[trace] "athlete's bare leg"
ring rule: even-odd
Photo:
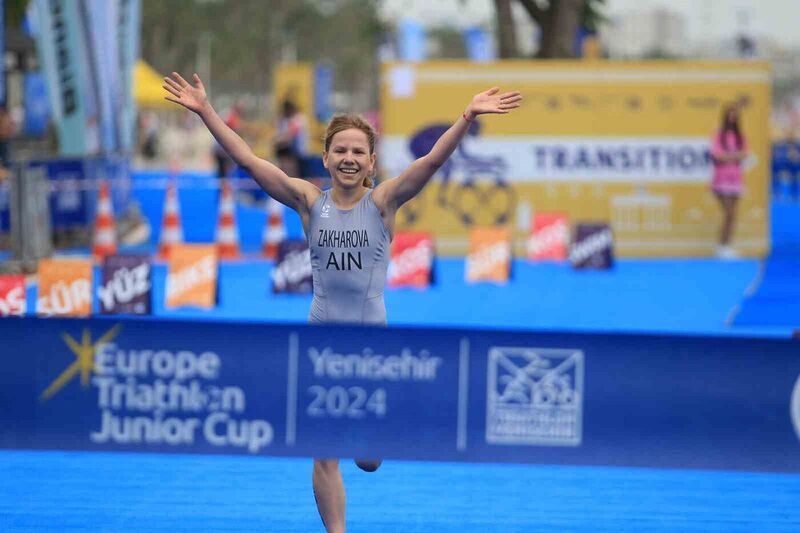
[[[345,533],[345,492],[338,459],[314,460],[312,479],[314,494],[320,516],[328,533]]]
[[[720,228],[719,241],[720,245],[729,245],[732,238],[737,212],[738,197],[730,195],[725,195],[717,193],[716,195],[722,209],[723,215],[723,221]]]
[[[720,239],[722,243],[728,245],[732,238],[737,212],[737,208],[738,198],[736,197],[730,196],[725,199],[724,206],[724,221],[721,233],[721,237]]]

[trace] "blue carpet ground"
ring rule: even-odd
[[[463,281],[463,259],[439,259],[435,267],[436,284],[428,291],[400,290],[386,292],[387,310],[390,323],[399,325],[460,326],[536,329],[568,329],[610,331],[638,331],[779,336],[790,336],[800,314],[794,308],[800,305],[800,278],[797,274],[800,260],[800,205],[775,203],[772,207],[771,224],[774,254],[764,269],[758,260],[720,261],[716,259],[619,260],[611,272],[577,272],[563,264],[532,264],[522,259],[514,262],[512,281],[506,286],[466,285]],[[222,267],[219,305],[213,316],[223,319],[305,321],[310,299],[303,297],[275,297],[270,294],[269,262],[232,263]],[[186,237],[189,242],[213,242],[216,218],[207,213],[216,213],[218,198],[215,181],[200,175],[184,179],[180,194]],[[135,176],[135,196],[153,227],[152,242],[158,242],[164,191],[148,184],[164,176],[142,172]],[[245,250],[257,251],[266,217],[263,209],[240,204],[236,207],[241,241]],[[303,236],[299,217],[287,209],[286,220],[289,237],[296,238]],[[188,310],[174,311],[156,310],[160,316],[203,317],[205,312]],[[760,279],[765,293],[741,303]],[[774,275],[776,300],[769,292]]]
[[[429,290],[387,290],[386,299],[390,324],[405,325],[606,331],[627,331],[782,336],[790,336],[800,316],[800,240],[800,205],[774,204],[772,209],[774,252],[764,265],[756,259],[721,261],[714,259],[618,260],[612,271],[574,271],[566,264],[514,262],[511,282],[503,287],[489,284],[468,285],[463,282],[463,258],[439,258],[435,265],[435,285]],[[238,204],[237,209],[241,243],[255,259],[224,263],[220,267],[219,305],[212,311],[187,309],[167,310],[163,307],[165,268],[158,264],[154,271],[154,316],[166,317],[305,322],[311,297],[271,295],[271,263],[256,257],[266,216],[263,208]],[[180,191],[184,231],[187,242],[214,242],[218,197],[216,182],[202,175],[184,178]],[[165,190],[149,183],[164,176],[144,173],[134,179],[135,195],[154,230],[149,244],[122,251],[152,254],[158,241]],[[286,221],[289,237],[302,236],[299,217],[287,210]],[[34,309],[36,289],[31,286],[28,292],[28,309]],[[761,290],[747,298],[747,290],[757,286]]]
[[[391,325],[408,325],[540,329],[565,329],[731,333],[725,325],[726,315],[740,299],[744,289],[756,276],[758,269],[757,261],[740,261],[722,266],[715,260],[671,261],[619,261],[613,270],[577,272],[562,264],[530,264],[525,261],[515,261],[512,282],[500,286],[489,284],[468,285],[463,282],[464,263],[463,259],[439,259],[435,268],[436,285],[427,290],[402,289],[386,291],[387,311]],[[271,264],[265,261],[224,264],[221,275],[220,302],[213,315],[218,318],[305,322],[310,304],[310,296],[272,295],[270,277]],[[158,314],[177,317],[202,316],[209,313],[199,310],[168,310],[156,308]],[[163,287],[161,270],[157,273],[156,286]],[[157,293],[154,300],[162,301]]]
[[[734,325],[743,327],[784,326],[800,329],[800,203],[774,203],[772,210],[772,252],[764,263],[759,283],[754,293],[745,298],[735,318]]]
[[[506,285],[482,284],[468,285],[463,281],[464,259],[446,258],[435,261],[435,285],[427,290],[403,289],[387,290],[385,298],[390,325],[405,325],[550,330],[623,331],[746,335],[753,334],[789,336],[790,327],[730,328],[725,320],[740,301],[746,288],[758,275],[759,261],[743,260],[722,263],[716,260],[620,260],[610,271],[575,271],[565,264],[532,264],[520,259],[514,262],[512,280]],[[165,265],[155,265],[153,278],[153,314],[158,317],[305,323],[312,297],[304,295],[273,295],[271,289],[271,262],[262,258],[221,263],[218,305],[212,310],[185,308],[168,310],[163,306],[166,274]],[[37,287],[31,286],[28,291],[28,307],[33,310]],[[97,285],[101,270],[96,267],[94,279]]]
[[[348,491],[348,532],[396,532],[620,532],[800,532],[800,475],[609,468],[406,462],[386,462],[376,474],[361,473],[350,461],[341,466]],[[63,452],[1,451],[0,456],[0,530],[7,532],[52,531],[155,532],[166,531],[295,532],[322,531],[310,487],[310,461],[302,459]]]

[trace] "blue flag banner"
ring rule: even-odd
[[[24,318],[0,321],[0,447],[170,452],[516,462],[783,471],[800,472],[800,360],[797,340],[775,339],[521,332],[515,331],[253,324],[94,318],[85,320]]]
[[[314,69],[314,84],[313,88],[314,98],[314,116],[320,121],[327,122],[333,113],[331,104],[331,100],[333,92],[333,70],[331,66],[326,64],[317,64]]]
[[[8,183],[0,183],[0,234],[4,234],[10,232],[10,188]]]
[[[83,45],[86,59],[87,84],[96,100],[96,109],[99,131],[100,148],[103,153],[111,153],[119,148],[118,136],[120,132],[118,124],[122,108],[118,42],[119,0],[81,0],[79,4],[80,24],[84,28],[85,38]]]
[[[24,81],[24,95],[25,115],[23,129],[24,133],[29,136],[40,137],[45,136],[51,112],[47,92],[46,80],[40,72],[30,72],[25,74]]]
[[[418,62],[423,61],[427,58],[427,37],[425,29],[420,23],[408,18],[404,18],[398,24],[397,30],[398,48],[398,61]]]
[[[120,113],[119,119],[117,124],[120,129],[118,136],[121,150],[125,153],[131,153],[135,146],[136,118],[136,105],[133,94],[134,79],[133,74],[136,61],[139,57],[140,51],[141,0],[119,0],[118,14],[118,28],[116,36],[118,41],[118,65],[120,80],[120,91],[114,102],[115,109]]]
[[[472,61],[477,62],[489,62],[495,60],[496,57],[489,32],[478,26],[473,26],[464,30],[463,35],[464,42],[467,53],[467,57]]]
[[[0,51],[5,58],[5,0],[0,0]],[[6,85],[5,68],[0,68],[0,105],[5,106],[6,104]]]
[[[77,1],[55,0],[34,0],[30,5],[30,15],[33,20],[31,27],[36,43],[39,60],[46,80],[53,115],[58,131],[60,155],[77,156],[97,153],[100,147],[99,119],[97,105],[97,95],[89,77],[87,51],[85,41],[85,29],[80,16],[81,3]]]

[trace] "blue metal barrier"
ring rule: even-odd
[[[800,343],[794,340],[453,330],[413,329],[142,320],[83,320],[22,318],[0,321],[0,447],[353,457],[709,468],[800,472],[800,385]]]
[[[772,147],[772,187],[773,195],[777,200],[800,199],[800,142],[791,142],[785,141],[774,143]]]
[[[122,155],[110,155],[84,158],[65,158],[34,160],[18,163],[27,167],[37,168],[44,167],[53,189],[50,198],[51,227],[56,230],[90,227],[94,222],[97,199],[97,180],[106,179],[109,183],[114,213],[119,215],[127,209],[131,201],[130,158]],[[9,213],[8,183],[0,183],[0,231],[6,231],[10,228]]]

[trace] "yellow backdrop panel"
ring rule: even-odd
[[[505,223],[514,226],[515,254],[522,255],[531,215],[537,211],[566,211],[572,221],[608,221],[614,230],[616,253],[625,256],[704,256],[714,252],[722,214],[709,186],[713,170],[709,152],[712,133],[719,127],[723,105],[735,101],[741,105],[741,124],[752,155],[745,163],[745,190],[740,202],[734,244],[741,253],[751,256],[763,255],[768,249],[768,210],[770,74],[768,64],[757,62],[650,62],[646,63],[506,61],[484,65],[456,62],[385,65],[382,73],[381,106],[383,132],[379,155],[384,177],[395,176],[414,159],[428,151],[436,137],[457,118],[475,94],[497,84],[504,90],[517,89],[524,94],[523,106],[508,116],[483,116],[423,194],[400,210],[399,228],[434,232],[440,254],[466,254],[469,228],[478,225]]]
[[[273,79],[272,108],[276,118],[281,113],[281,105],[284,100],[291,100],[305,116],[309,129],[308,151],[312,154],[318,154],[322,152],[322,141],[325,125],[319,123],[314,114],[314,66],[309,63],[292,63],[278,65],[273,73]]]

